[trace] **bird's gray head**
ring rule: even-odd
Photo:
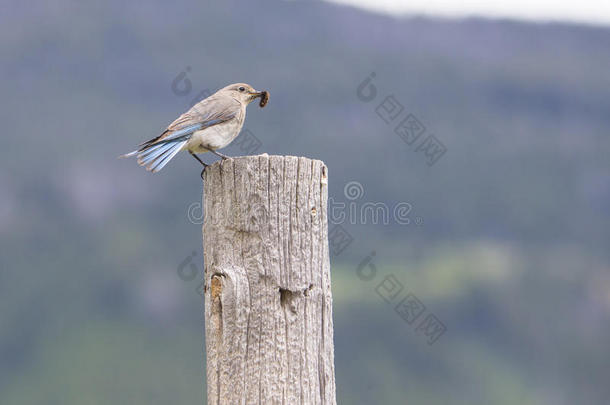
[[[218,92],[228,93],[234,98],[245,104],[248,104],[257,98],[262,96],[262,92],[258,92],[251,86],[245,83],[236,83],[225,87]]]

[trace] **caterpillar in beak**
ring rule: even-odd
[[[261,95],[261,98],[259,104],[260,107],[263,108],[267,105],[269,98],[269,92],[267,91],[263,91]]]

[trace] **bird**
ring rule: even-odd
[[[239,134],[244,124],[246,113],[246,108],[251,102],[260,97],[260,106],[264,108],[269,98],[269,93],[265,91],[257,91],[247,83],[235,83],[227,86],[199,102],[175,120],[158,136],[139,145],[137,150],[119,157],[137,157],[137,163],[148,171],[155,173],[162,169],[181,151],[188,151],[203,167],[201,178],[207,166],[196,154],[211,152],[224,160],[230,157],[216,151],[229,145]]]

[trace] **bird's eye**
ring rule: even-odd
[[[241,88],[240,86],[238,90],[241,92],[245,91],[245,88],[242,86]]]

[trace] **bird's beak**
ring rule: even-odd
[[[268,102],[269,98],[269,93],[268,91],[264,91],[258,92],[254,91],[256,92],[250,92],[251,97],[252,98],[248,101],[251,102],[257,98],[260,97],[260,101],[259,106],[262,108],[266,106]]]

